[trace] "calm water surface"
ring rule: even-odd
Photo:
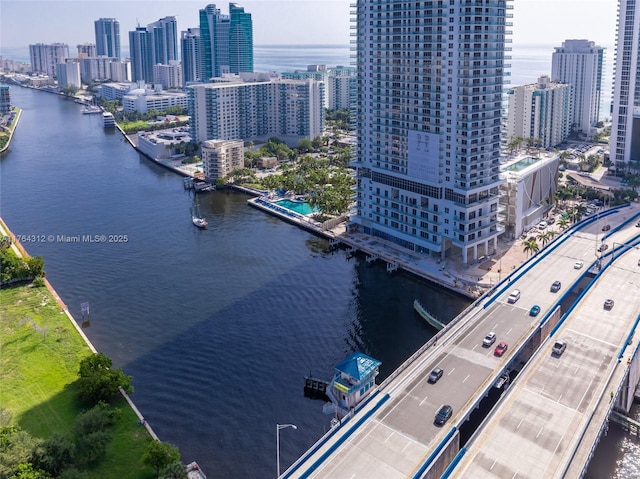
[[[91,320],[86,332],[93,344],[135,379],[133,399],[162,440],[179,445],[184,461],[196,460],[214,477],[273,477],[275,473],[275,424],[292,422],[299,427],[281,432],[281,455],[283,470],[313,444],[327,430],[330,418],[321,414],[322,403],[303,398],[303,378],[310,373],[328,380],[335,364],[356,349],[382,360],[381,380],[434,334],[412,311],[413,298],[419,298],[446,321],[466,306],[467,301],[407,276],[388,276],[383,266],[368,267],[364,261],[346,259],[343,252],[330,253],[324,240],[247,206],[245,195],[222,192],[194,196],[183,190],[181,178],[141,157],[117,134],[103,132],[100,116],[82,115],[77,104],[50,94],[12,87],[12,101],[25,110],[10,150],[0,162],[2,215],[15,234],[54,236],[43,243],[23,243],[31,254],[45,256],[47,275],[75,317],[81,318],[80,302],[90,301]],[[68,243],[58,237],[79,235],[126,235],[126,243]],[[190,212],[195,206],[209,222],[209,228],[201,231],[192,225]]]
[[[162,439],[179,446],[184,461],[197,460],[211,477],[258,478],[275,476],[275,424],[294,423],[299,429],[281,430],[281,458],[283,471],[327,430],[329,418],[321,413],[322,403],[302,397],[303,377],[308,374],[329,379],[334,365],[356,349],[382,360],[380,381],[432,336],[433,331],[413,314],[412,301],[417,297],[439,317],[448,320],[465,307],[467,301],[405,275],[389,277],[382,266],[369,267],[357,259],[347,260],[342,252],[330,253],[325,241],[248,206],[244,195],[220,192],[195,196],[183,191],[181,178],[137,154],[118,134],[103,131],[100,116],[82,115],[78,104],[44,93],[12,87],[12,102],[25,110],[9,153],[0,158],[0,213],[15,234],[54,236],[54,241],[24,244],[31,254],[45,256],[48,277],[76,318],[81,318],[80,302],[91,302],[91,320],[86,332],[93,344],[134,378],[134,401]],[[640,477],[640,444],[613,425],[597,451],[586,477],[591,479]],[[348,47],[313,47],[305,55],[289,47],[256,47],[256,71],[295,69],[314,63],[331,65],[348,64]],[[542,50],[523,60],[512,60],[514,75],[532,83],[550,64]],[[125,243],[70,243],[56,240],[58,236],[91,235],[127,235]],[[191,209],[196,208],[210,221],[208,230],[198,230],[191,224]]]

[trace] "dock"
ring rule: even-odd
[[[324,380],[318,379],[309,376],[305,377],[304,396],[313,399],[320,399],[325,401],[329,401],[329,397],[327,396],[326,391],[329,385],[329,382]]]
[[[417,298],[414,302],[414,310],[433,327],[441,331],[445,326],[445,324],[441,322],[434,316],[425,308],[423,306]]]

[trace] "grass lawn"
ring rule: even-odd
[[[8,415],[3,418],[3,425],[14,424],[36,437],[45,438],[55,431],[70,432],[76,417],[82,410],[82,405],[77,401],[76,380],[80,361],[92,353],[46,287],[34,288],[30,284],[0,289],[0,385],[0,408]],[[146,479],[156,477],[152,469],[142,466],[139,461],[147,444],[151,439],[145,429],[138,425],[138,418],[123,398],[115,404],[122,410],[122,418],[113,428],[114,439],[108,449],[105,457],[88,471],[88,477],[97,479],[120,478]]]

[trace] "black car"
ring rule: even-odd
[[[443,369],[439,368],[434,368],[436,369],[433,369],[429,376],[428,381],[429,383],[433,384],[435,383],[442,377],[443,373]]]
[[[553,282],[553,283],[551,286],[550,291],[556,293],[554,292],[558,292],[561,288],[561,282],[557,280]]]
[[[601,252],[605,251],[609,248],[608,244],[603,243],[599,246],[598,251]]]
[[[448,421],[452,415],[453,410],[450,405],[443,405],[438,411],[435,417],[434,422],[435,425],[440,426],[444,425]]]

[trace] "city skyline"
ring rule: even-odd
[[[3,0],[0,10],[0,55],[9,56],[13,50],[22,50],[35,43],[66,43],[71,47],[87,42],[95,42],[94,22],[100,18],[115,18],[119,21],[122,41],[128,41],[128,31],[134,31],[137,25],[145,26],[167,16],[176,16],[179,32],[198,26],[198,11],[212,2],[227,15],[230,2],[198,1],[188,0],[178,4],[174,2],[141,0],[130,2],[118,0],[84,1],[85,2],[52,0],[29,1]],[[254,45],[286,45],[290,44],[311,45],[349,45],[351,0],[311,0],[307,1],[281,0],[251,0],[237,3],[253,15]],[[565,0],[519,0],[513,3],[513,45],[559,45],[566,39],[587,39],[606,48],[615,44],[615,29],[618,0],[593,0],[589,1]],[[33,16],[34,10],[41,14]]]

